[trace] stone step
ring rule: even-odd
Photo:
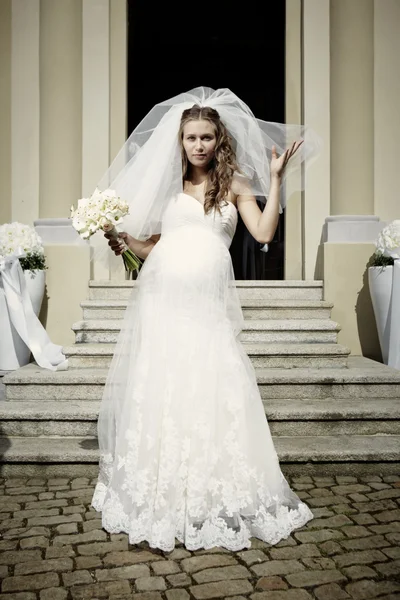
[[[97,423],[100,401],[74,400],[67,402],[60,402],[56,401],[34,402],[25,401],[15,402],[0,402],[0,408],[1,436],[18,437],[50,437],[54,436],[61,437],[97,437]]]
[[[240,299],[283,299],[287,300],[291,299],[302,300],[323,300],[323,281],[316,281],[312,280],[306,281],[277,281],[273,280],[269,281],[246,281],[236,280],[236,285]],[[127,281],[106,280],[102,281],[89,281],[89,300],[126,300],[130,297],[132,290],[137,284],[135,281]]]
[[[395,435],[371,436],[348,435],[341,437],[338,445],[338,436],[302,436],[294,437],[286,436],[274,437],[274,442],[283,472],[287,475],[314,474],[357,474],[370,473],[397,474],[400,463],[400,436]],[[98,453],[97,440],[78,437],[64,438],[16,437],[12,438],[0,437],[0,449],[2,476],[30,475],[75,477],[80,476],[96,477],[98,472]]]
[[[350,350],[338,344],[309,343],[305,344],[284,343],[280,344],[272,343],[244,343],[243,346],[255,368],[284,368],[288,369],[294,367],[299,368],[311,367],[346,368]],[[100,343],[80,343],[70,346],[64,347],[63,351],[68,360],[70,368],[79,368],[83,369],[92,368],[109,368],[116,344]]]
[[[341,444],[342,436],[353,435],[400,435],[400,398],[339,399],[318,400],[296,399],[275,400],[263,399],[264,408],[270,427],[273,436],[338,436],[338,443]]]
[[[240,336],[241,342],[260,343],[312,343],[335,344],[337,340],[337,335],[341,328],[337,323],[329,319],[318,319],[282,320],[251,320],[246,322]],[[116,343],[121,327],[121,321],[115,320],[85,320],[76,322],[72,326],[77,344],[86,343]]]
[[[372,398],[359,400],[308,400],[304,399],[264,400],[265,413],[273,436],[281,436],[372,435],[400,435],[400,399]],[[43,402],[0,402],[1,435],[11,437],[97,437],[97,423],[100,401],[72,400],[68,402],[51,401]]]
[[[400,398],[400,371],[361,357],[348,356],[348,368],[256,368],[256,374],[261,396],[265,399],[299,399],[324,400],[370,398]],[[3,379],[6,389],[6,400],[23,401],[47,401],[51,400],[68,401],[80,399],[85,400],[97,400],[101,399],[108,370],[91,368],[83,369],[72,368],[66,371],[49,372],[32,363],[6,375]]]
[[[241,303],[244,316],[246,320],[261,319],[330,319],[333,304],[329,302],[321,300],[300,300],[294,299],[290,300],[258,299],[243,299]],[[84,320],[122,319],[128,302],[127,300],[86,300],[81,303]]]

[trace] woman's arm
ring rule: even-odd
[[[121,232],[118,239],[111,239],[106,233],[105,236],[109,241],[108,244],[118,257],[123,251],[124,247],[119,238],[121,238],[126,244],[139,258],[146,259],[159,240],[161,236],[160,234],[155,235],[151,236],[148,240],[144,241],[140,241],[134,238],[125,232]]]
[[[237,195],[237,206],[244,223],[251,235],[261,244],[267,244],[271,242],[275,233],[279,218],[279,205],[281,177],[271,177],[271,180],[268,201],[263,211],[261,211],[256,201],[255,195]]]
[[[272,148],[272,157],[270,165],[270,186],[268,200],[263,211],[260,210],[257,204],[255,196],[248,194],[237,195],[237,206],[245,225],[251,234],[259,243],[266,244],[271,242],[275,234],[279,219],[280,188],[283,174],[289,160],[296,152],[303,142],[296,142],[278,158],[275,147]]]

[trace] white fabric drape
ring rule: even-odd
[[[24,275],[19,260],[23,253],[18,253],[14,255],[0,258],[0,273],[4,295],[1,310],[8,312],[9,321],[25,344],[30,350],[37,364],[41,367],[51,370],[65,370],[68,364],[62,351],[62,347],[52,343],[34,311],[27,287]]]

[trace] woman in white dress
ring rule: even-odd
[[[126,532],[132,545],[145,540],[152,546],[170,552],[178,539],[190,550],[220,546],[235,551],[251,546],[251,536],[275,544],[312,518],[311,511],[290,488],[280,469],[252,365],[237,336],[243,326],[243,318],[236,290],[229,248],[237,225],[238,211],[250,233],[261,243],[269,243],[273,238],[279,215],[281,182],[288,164],[298,152],[302,142],[295,142],[279,156],[274,145],[269,163],[268,201],[263,211],[257,205],[250,178],[244,176],[234,148],[235,141],[216,108],[196,104],[180,111],[180,124],[176,130],[181,168],[182,191],[171,195],[163,204],[159,232],[140,240],[124,232],[120,238],[145,261],[135,285],[125,316],[107,380],[99,417],[100,472],[92,503],[102,514],[102,526],[111,533]],[[109,244],[117,256],[124,250],[121,241],[110,240]],[[147,186],[149,176],[142,172]]]

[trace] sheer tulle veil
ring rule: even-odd
[[[123,229],[138,239],[145,239],[160,232],[163,213],[170,199],[182,191],[182,164],[178,133],[182,112],[195,104],[212,107],[217,110],[232,139],[241,176],[235,178],[231,186],[235,193],[252,194],[265,201],[268,197],[270,181],[269,164],[272,146],[276,146],[280,155],[293,141],[303,139],[304,143],[289,163],[282,181],[291,180],[291,192],[304,188],[304,177],[292,175],[302,173],[304,165],[308,167],[320,152],[322,143],[320,137],[306,125],[268,122],[256,118],[249,107],[229,89],[214,90],[208,87],[198,87],[155,105],[133,131],[97,185],[101,189],[111,188],[130,205],[130,213],[124,220]],[[102,248],[96,247],[95,260],[106,262],[111,271],[116,263],[110,260],[111,253],[104,244]],[[288,197],[281,193],[281,207],[285,206]]]

